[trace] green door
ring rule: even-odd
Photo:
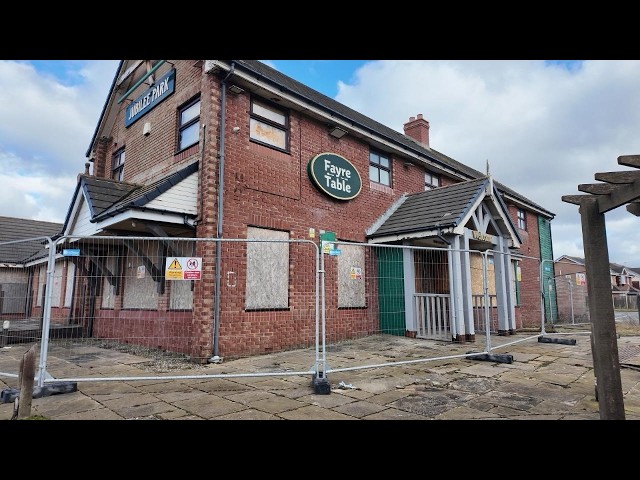
[[[553,257],[552,243],[550,223],[548,220],[542,217],[538,217],[538,226],[540,250],[540,257],[542,264],[542,270],[545,316],[546,322],[553,323],[558,320],[557,297],[554,278]]]
[[[381,333],[404,336],[406,328],[405,321],[404,284],[403,251],[401,248],[383,248],[377,247],[376,252],[378,271],[378,294],[380,329]]]

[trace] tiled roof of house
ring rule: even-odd
[[[397,234],[457,226],[469,210],[488,182],[488,178],[483,178],[407,195],[403,203],[372,233],[376,236],[382,236],[386,234]]]
[[[0,217],[0,263],[5,263],[20,264],[44,257],[48,256],[48,250],[45,248],[46,244],[46,237],[51,238],[56,236],[62,232],[62,223],[50,222],[11,217]]]

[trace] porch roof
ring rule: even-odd
[[[422,192],[406,195],[389,210],[368,232],[368,238],[373,238],[422,232],[439,232],[447,229],[451,230],[466,223],[469,215],[481,196],[485,196],[489,185],[493,183],[488,176],[476,179],[436,188]],[[492,196],[498,209],[502,211],[502,217],[508,224],[507,229],[517,236],[510,219],[506,205],[502,200],[499,192],[494,187]]]

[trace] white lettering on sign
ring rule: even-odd
[[[129,121],[149,106],[154,101],[162,95],[169,90],[169,78],[166,78],[157,85],[148,93],[134,104],[129,111]]]
[[[325,172],[324,176],[326,184],[326,187],[334,189],[339,191],[343,191],[347,193],[351,193],[351,186],[347,182],[351,177],[351,171],[342,167],[338,167],[332,164],[330,160],[326,159],[324,161],[324,168]]]

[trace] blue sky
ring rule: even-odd
[[[555,259],[562,255],[583,256],[579,207],[561,201],[561,195],[579,194],[578,184],[595,183],[594,174],[599,172],[629,170],[617,164],[617,156],[640,154],[640,60],[622,60],[262,60],[274,68],[399,132],[409,117],[422,113],[430,123],[430,147],[479,171],[485,171],[488,161],[493,178],[557,215],[551,223]],[[84,172],[85,156],[118,65],[119,60],[0,60],[0,197],[0,215],[63,222],[80,172]],[[640,220],[621,207],[605,215],[610,261],[640,268]]]

